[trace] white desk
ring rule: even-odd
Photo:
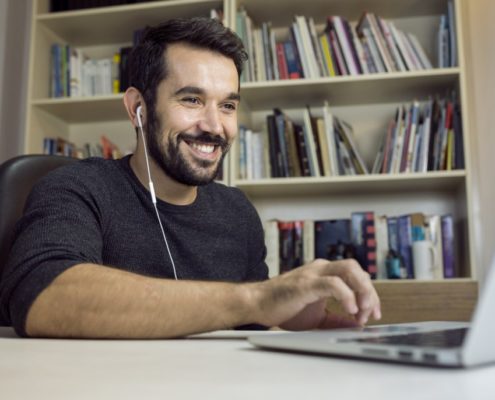
[[[208,337],[177,340],[131,341],[47,340],[17,338],[9,328],[0,328],[0,400],[43,399],[120,399],[165,399],[169,400],[192,399],[284,399],[333,399],[394,400],[415,399],[450,400],[465,399],[482,400],[495,399],[495,366],[466,371],[425,368],[295,354],[275,353],[255,349],[242,339],[214,338]]]

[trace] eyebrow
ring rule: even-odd
[[[186,86],[181,88],[174,93],[175,96],[179,96],[181,95],[188,94],[205,95],[205,91],[201,88],[193,86]],[[230,92],[226,98],[226,100],[231,100],[240,101],[240,93]]]

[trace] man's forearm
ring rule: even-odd
[[[66,271],[39,295],[29,311],[25,329],[30,336],[95,338],[159,338],[176,337],[194,333],[222,329],[255,322],[252,318],[249,284],[238,284],[214,282],[179,281],[151,278],[107,267],[91,264],[80,264]]]

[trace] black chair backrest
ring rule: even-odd
[[[61,166],[77,161],[77,159],[67,157],[50,155],[23,155],[11,159],[0,165],[0,280],[12,245],[14,227],[17,221],[22,215],[26,200],[33,186],[38,180],[49,172]]]

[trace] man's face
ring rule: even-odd
[[[185,44],[171,44],[166,51],[167,77],[158,85],[156,108],[149,118],[147,125],[147,140],[151,156],[168,176],[181,183],[192,186],[207,184],[215,178],[226,154],[237,132],[237,111],[239,100],[237,71],[232,60],[218,53],[192,47]]]

